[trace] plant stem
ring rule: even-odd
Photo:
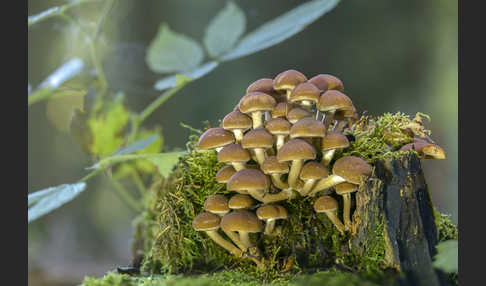
[[[74,7],[80,6],[82,4],[87,2],[98,1],[96,0],[76,0],[64,5],[53,7],[50,8],[46,10],[35,15],[29,16],[28,19],[28,28],[32,25],[36,24],[53,17],[64,15],[65,12],[70,9]]]
[[[135,200],[133,198],[123,186],[116,179],[112,178],[111,177],[111,182],[112,182],[117,192],[121,197],[123,201],[124,201],[133,209],[138,212],[140,212],[142,208],[141,207],[139,203]]]

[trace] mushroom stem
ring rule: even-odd
[[[265,203],[269,203],[286,200],[292,198],[292,193],[291,189],[283,189],[285,190],[281,190],[279,193],[273,194],[264,194],[261,192],[253,190],[249,190],[248,192],[252,197],[261,202]]]
[[[325,111],[325,118],[323,123],[325,127],[326,132],[327,131],[332,121],[334,116],[335,110]]]
[[[266,158],[265,150],[262,148],[256,148],[254,149],[256,158],[259,164],[262,165]]]
[[[239,162],[231,162],[231,164],[237,172],[238,171],[239,171],[246,168],[246,167],[245,163]]]
[[[219,153],[223,148],[224,147],[219,147],[215,148],[215,150]]]
[[[243,251],[246,249],[245,245],[241,242],[239,237],[237,233],[233,231],[229,231],[223,230],[226,235]]]
[[[312,196],[316,193],[322,190],[329,188],[346,181],[343,177],[336,175],[333,174],[326,178],[319,180],[315,186],[313,188],[308,194],[308,196]]]
[[[277,188],[282,189],[287,189],[289,187],[287,183],[286,183],[281,180],[281,175],[279,174],[274,174],[276,173],[272,174],[271,175],[272,182]]]
[[[253,129],[255,129],[263,125],[262,116],[262,111],[255,111],[251,113],[251,115],[253,123]]]
[[[347,120],[339,120],[335,126],[333,131],[340,132],[344,131],[343,130],[346,126],[348,122]]]
[[[348,194],[343,194],[343,204],[344,202],[343,211],[343,217],[344,223],[347,229],[351,229],[350,208],[351,210],[351,194],[347,193]]]
[[[245,246],[245,250],[251,247],[252,245],[251,241],[249,237],[249,232],[239,231],[239,235],[241,243]]]
[[[308,179],[310,180],[306,180],[302,189],[300,192],[302,196],[305,196],[310,192],[316,181],[315,179]]]
[[[296,186],[299,175],[303,165],[304,160],[293,160],[291,166],[289,173],[288,180],[289,185],[294,188]]]
[[[328,166],[334,155],[336,149],[330,149],[332,150],[327,150],[322,152],[322,158],[321,162],[324,166]]]
[[[276,146],[277,152],[285,143],[285,135],[277,135],[276,138],[277,139],[276,142]]]
[[[207,235],[217,244],[227,250],[234,255],[239,256],[241,256],[242,252],[241,250],[237,248],[231,243],[226,240],[218,234],[217,230],[213,230],[211,231],[206,231]]]
[[[317,108],[315,119],[318,120],[319,120],[319,111]]]
[[[275,224],[276,220],[274,219],[268,219],[266,222],[264,233],[266,235],[271,235],[275,226]]]
[[[345,229],[345,227],[341,221],[336,215],[336,212],[334,211],[327,211],[325,212],[327,216],[336,227],[339,231],[340,233],[344,235]]]
[[[236,143],[242,142],[241,141],[243,137],[243,130],[241,129],[234,129],[232,130],[234,134]]]

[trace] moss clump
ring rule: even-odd
[[[438,212],[440,211],[435,211],[435,221],[437,229],[438,235],[438,241],[440,242],[452,239],[458,240],[458,229],[456,225],[452,222],[449,215]]]

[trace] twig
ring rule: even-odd
[[[28,19],[28,28],[32,25],[36,24],[53,17],[64,15],[65,12],[71,8],[79,6],[84,3],[94,1],[99,1],[97,0],[75,0],[70,3],[63,5],[50,8],[46,10],[35,15],[29,16]]]

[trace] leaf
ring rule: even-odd
[[[113,154],[113,156],[115,156],[132,153],[141,150],[155,142],[155,140],[159,137],[157,134],[137,141],[130,145],[120,150]]]
[[[438,252],[434,259],[433,265],[437,268],[442,270],[448,273],[458,272],[458,240],[448,240],[440,243],[436,246]]]
[[[161,73],[182,72],[190,70],[198,66],[204,58],[204,52],[198,43],[192,39],[182,34],[176,33],[170,30],[167,24],[162,24],[159,28],[158,34],[155,37],[150,44],[147,51],[146,60],[147,64],[153,71]]]
[[[65,63],[44,80],[40,85],[39,88],[44,88],[48,87],[53,90],[60,86],[61,84],[75,76],[79,74],[83,69],[84,64],[82,60],[78,58],[74,58]]]
[[[167,177],[169,175],[173,168],[178,162],[180,157],[187,153],[185,152],[174,152],[170,153],[165,153],[153,155],[151,156],[147,156],[146,159],[153,163],[157,168],[161,176]]]
[[[184,76],[191,79],[196,79],[201,77],[215,69],[218,65],[218,63],[214,61],[210,61],[190,71],[181,74]],[[180,76],[178,75],[172,75],[174,76],[169,76],[160,80],[156,82],[154,88],[158,90],[163,90],[177,86],[177,76]]]
[[[303,4],[264,24],[244,37],[233,50],[221,58],[222,61],[227,61],[239,58],[256,52],[277,44],[289,38],[302,30],[325,13],[329,11],[335,7],[340,0],[315,0]]]
[[[234,2],[228,2],[226,6],[213,18],[206,29],[204,39],[203,41],[211,57],[215,58],[228,51],[233,47],[245,30],[246,22],[246,18],[244,13]]]
[[[28,195],[28,205],[35,204],[28,208],[28,221],[29,223],[46,214],[56,209],[75,198],[77,196],[86,189],[86,183],[82,182],[81,183],[71,184],[65,184],[54,187],[48,188]]]

